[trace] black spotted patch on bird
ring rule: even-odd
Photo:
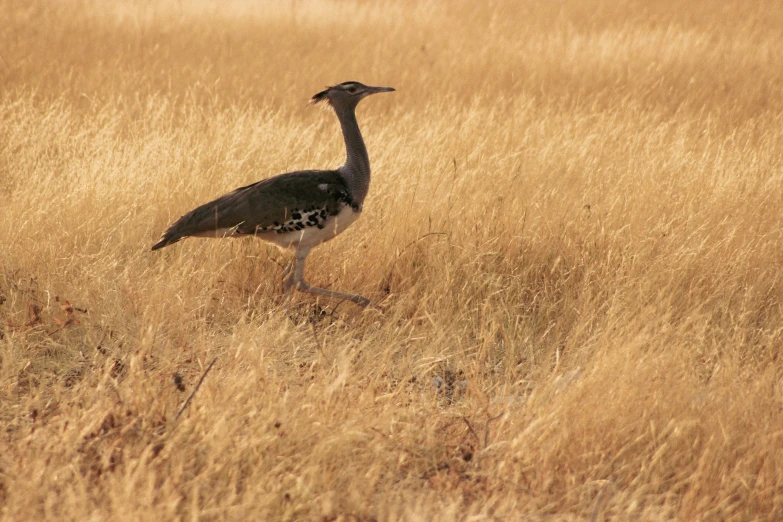
[[[328,218],[329,214],[326,206],[320,208],[314,207],[310,207],[300,210],[296,210],[291,213],[291,219],[281,223],[276,221],[270,226],[263,228],[258,228],[258,232],[275,232],[279,234],[301,230],[311,227],[316,227],[319,229],[323,229]]]

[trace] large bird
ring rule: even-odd
[[[305,282],[303,277],[306,258],[313,247],[338,235],[359,218],[369,188],[371,171],[368,154],[355,115],[355,108],[361,100],[372,94],[394,91],[392,87],[370,87],[354,81],[348,81],[328,88],[314,95],[310,100],[311,104],[326,103],[331,106],[339,119],[346,148],[346,162],[335,170],[309,170],[284,173],[235,190],[187,213],[170,226],[151,250],[156,250],[189,237],[205,237],[220,238],[252,235],[275,244],[282,249],[292,249],[296,257],[287,271],[285,287],[288,292],[292,289],[351,301],[362,306],[370,305],[370,300],[358,294],[349,294],[311,286]]]

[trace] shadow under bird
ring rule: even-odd
[[[339,118],[346,149],[346,162],[335,170],[306,170],[281,174],[235,190],[219,198],[198,207],[183,216],[168,228],[151,250],[156,250],[188,237],[208,237],[212,238],[254,236],[295,252],[295,259],[286,270],[284,286],[288,294],[294,288],[300,291],[348,300],[365,307],[372,303],[366,297],[310,286],[303,279],[305,261],[312,248],[338,235],[359,218],[369,188],[371,173],[368,154],[355,115],[355,108],[361,100],[372,94],[395,91],[390,87],[373,87],[350,81],[326,88],[312,97],[309,104],[328,103]]]

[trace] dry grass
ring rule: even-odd
[[[4,1],[0,8],[0,508],[4,520],[485,520],[780,520],[783,516],[783,303],[781,211],[783,204],[783,10],[778,2],[604,2],[599,0],[385,3],[316,0],[292,2]],[[192,207],[240,185],[287,170],[336,166],[343,158],[335,117],[304,106],[308,97],[325,85],[350,79],[396,87],[398,92],[365,100],[358,110],[376,176],[362,218],[351,230],[310,255],[309,281],[382,299],[383,313],[299,295],[287,315],[280,291],[280,253],[255,240],[189,240],[152,254],[148,247],[171,221]],[[174,418],[213,359],[215,365],[181,417]]]

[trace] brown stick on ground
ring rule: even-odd
[[[204,371],[195,387],[186,400],[175,416],[172,422],[176,422],[181,415],[188,406],[197,391],[200,387],[206,376],[211,369],[215,363],[217,359],[217,357],[213,359],[213,360]]]

